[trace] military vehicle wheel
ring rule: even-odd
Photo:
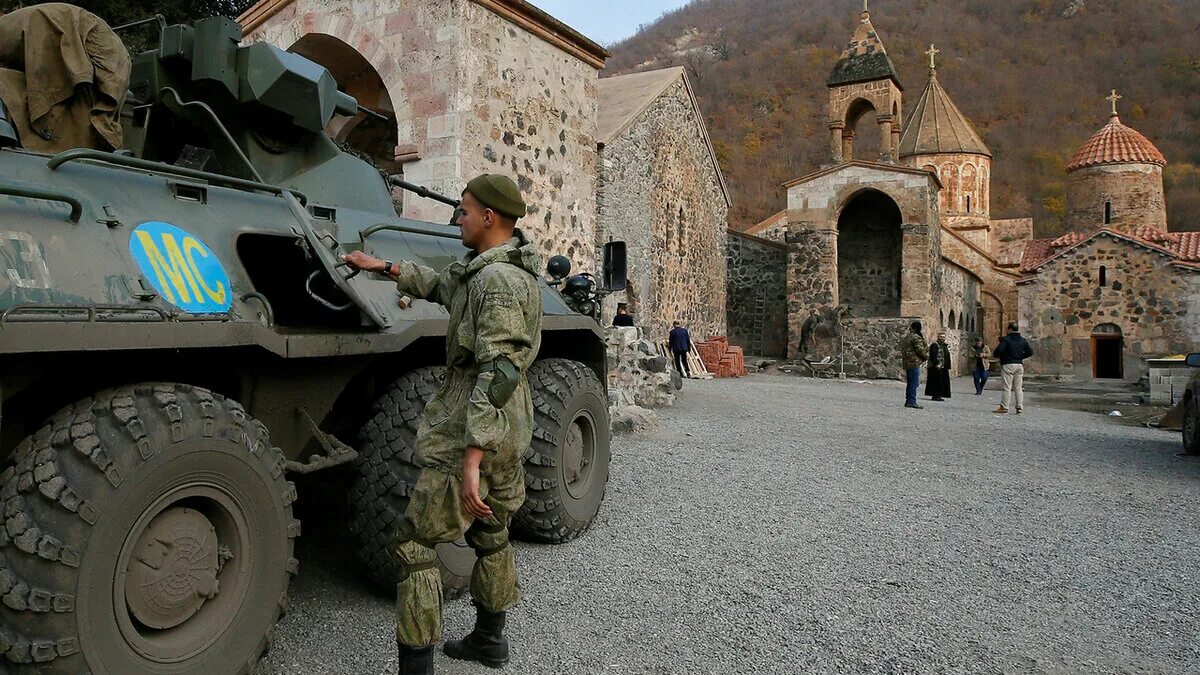
[[[574,539],[590,526],[604,497],[609,471],[611,429],[604,387],[594,372],[580,362],[555,358],[536,362],[528,372],[535,413],[535,427],[531,446],[525,456],[527,499],[512,521],[515,533],[532,540],[549,543],[560,543]]]
[[[397,568],[393,550],[395,532],[407,507],[411,490],[416,483],[420,470],[415,461],[416,434],[426,404],[440,388],[444,378],[444,367],[426,367],[414,370],[396,379],[374,405],[370,419],[361,430],[357,448],[359,455],[355,462],[358,473],[350,498],[354,512],[352,527],[359,541],[359,556],[366,564],[370,575],[376,583],[394,594],[397,577]],[[437,548],[441,569],[444,594],[449,597],[460,595],[468,586],[475,557],[464,539],[457,542],[439,544]]]
[[[101,392],[56,412],[47,425],[20,443],[0,480],[6,520],[0,531],[0,648],[10,664],[2,672],[33,670],[40,673],[249,673],[255,668],[285,604],[290,574],[296,572],[292,540],[300,531],[291,511],[296,489],[284,478],[284,455],[270,444],[267,429],[235,402],[205,390],[180,384],[141,384]]]
[[[1185,408],[1182,425],[1182,437],[1184,454],[1200,454],[1200,411],[1197,407],[1195,399],[1190,398],[1183,403]]]

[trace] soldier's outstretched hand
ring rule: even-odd
[[[480,497],[480,473],[479,466],[483,456],[483,450],[479,448],[467,448],[464,453],[460,497],[466,512],[478,519],[484,519],[492,516],[492,511]]]
[[[342,260],[354,268],[370,272],[382,272],[384,268],[384,262],[362,251],[353,251],[350,253],[342,256]]]

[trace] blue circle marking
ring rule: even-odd
[[[146,278],[165,300],[189,313],[225,313],[230,309],[232,302],[232,291],[230,279],[219,259],[204,242],[187,231],[165,222],[152,221],[140,224],[131,234],[129,247],[132,255]]]

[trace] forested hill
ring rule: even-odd
[[[1200,38],[1200,0],[870,0],[871,19],[899,73],[908,112],[927,80],[929,43],[938,45],[938,79],[993,151],[992,217],[1035,216],[1039,236],[1060,232],[1066,180],[1063,169],[1075,150],[1109,119],[1108,91],[1118,89],[1121,120],[1146,135],[1166,156],[1165,184],[1171,229],[1200,230]],[[686,66],[734,199],[730,225],[759,221],[784,207],[782,183],[818,169],[828,151],[826,79],[855,28],[862,6],[861,0],[694,0],[610,48],[613,54],[602,76],[675,65]],[[872,120],[865,116],[858,138],[875,137]]]

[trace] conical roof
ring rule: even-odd
[[[1087,141],[1074,155],[1065,170],[1069,172],[1092,166],[1108,164],[1132,163],[1155,164],[1163,167],[1166,163],[1165,157],[1144,135],[1120,122],[1118,115],[1114,112],[1110,117],[1110,121]]]
[[[882,42],[872,24],[868,12],[863,10],[858,25],[853,36],[840,57],[827,81],[829,87],[883,79],[891,79],[902,90],[895,68],[885,50]]]
[[[914,108],[908,116],[902,131],[899,146],[899,157],[928,154],[949,153],[970,153],[991,157],[990,150],[961,111],[956,106],[938,82],[935,69],[931,69],[929,79]]]

